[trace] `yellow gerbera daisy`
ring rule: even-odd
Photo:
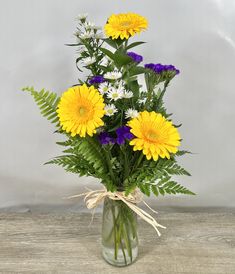
[[[170,158],[170,153],[176,153],[180,144],[180,136],[178,130],[172,124],[172,122],[166,120],[160,113],[143,111],[137,117],[133,119],[128,122],[128,126],[131,128],[131,132],[136,138],[130,141],[130,145],[134,146],[133,149],[134,151],[139,150],[143,150],[143,154],[147,156],[146,157],[149,161],[152,157],[154,161],[158,160],[159,156],[162,158]]]
[[[62,129],[71,134],[72,137],[78,134],[82,137],[85,137],[87,134],[91,136],[96,133],[96,129],[105,123],[100,119],[104,116],[105,112],[104,108],[105,106],[103,97],[100,94],[93,86],[88,87],[85,83],[81,86],[77,86],[69,88],[66,92],[64,92],[58,105],[57,111],[59,119]]]
[[[141,32],[141,31],[146,29],[148,25],[146,18],[137,14],[131,13],[127,13],[125,14],[114,14],[110,16],[104,28],[105,28],[105,32],[108,37],[112,37],[112,39],[116,39],[120,37],[122,39],[128,39],[129,37]]]

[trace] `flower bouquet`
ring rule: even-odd
[[[148,213],[138,206],[143,194],[150,196],[151,192],[155,195],[178,194],[195,194],[172,179],[172,175],[190,175],[186,170],[177,164],[177,157],[190,152],[178,149],[181,140],[177,125],[174,125],[163,103],[163,97],[170,82],[180,71],[172,65],[163,65],[159,63],[152,63],[141,65],[144,57],[132,51],[134,47],[139,46],[145,42],[130,42],[130,38],[136,34],[146,29],[148,24],[145,17],[133,13],[114,14],[109,17],[104,27],[104,35],[101,28],[96,26],[87,20],[87,15],[80,15],[78,19],[78,25],[76,33],[76,43],[69,45],[77,47],[78,55],[76,65],[79,71],[85,69],[88,74],[85,80],[78,79],[77,84],[69,88],[60,97],[53,93],[45,90],[37,91],[32,87],[23,88],[31,94],[39,107],[42,115],[55,125],[57,133],[62,134],[66,137],[65,141],[57,142],[58,145],[65,147],[63,154],[46,163],[61,165],[66,171],[75,173],[81,176],[92,176],[99,179],[104,188],[72,196],[77,197],[85,195],[85,201],[88,208],[93,208],[104,201],[102,233],[102,244],[103,256],[106,261],[114,265],[121,266],[130,264],[137,258],[138,248],[137,215],[153,226],[160,236],[159,228],[166,228],[161,225]]]

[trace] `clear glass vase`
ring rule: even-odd
[[[138,252],[138,246],[137,223],[137,217],[136,213],[131,210],[125,203],[119,200],[114,200],[106,198],[104,202],[103,212],[102,235],[102,253],[105,260],[109,263],[116,266],[125,266],[130,264],[137,258]]]

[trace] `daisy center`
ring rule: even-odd
[[[156,131],[150,130],[146,133],[147,140],[148,139],[151,141],[156,141],[157,140],[159,136]]]
[[[119,94],[117,93],[113,93],[112,95],[112,99],[113,98],[115,99],[119,97]]]
[[[84,117],[87,113],[87,108],[83,106],[79,107],[79,113],[81,117]]]
[[[128,28],[131,24],[131,22],[129,21],[123,21],[122,23],[121,21],[121,26],[125,28]]]

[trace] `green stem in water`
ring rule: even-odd
[[[116,224],[115,211],[115,207],[116,206],[112,205],[112,210],[111,208],[112,212],[113,222],[114,238],[114,247],[115,245],[114,252],[114,257],[116,261],[117,259],[118,250],[117,237],[117,233]]]

